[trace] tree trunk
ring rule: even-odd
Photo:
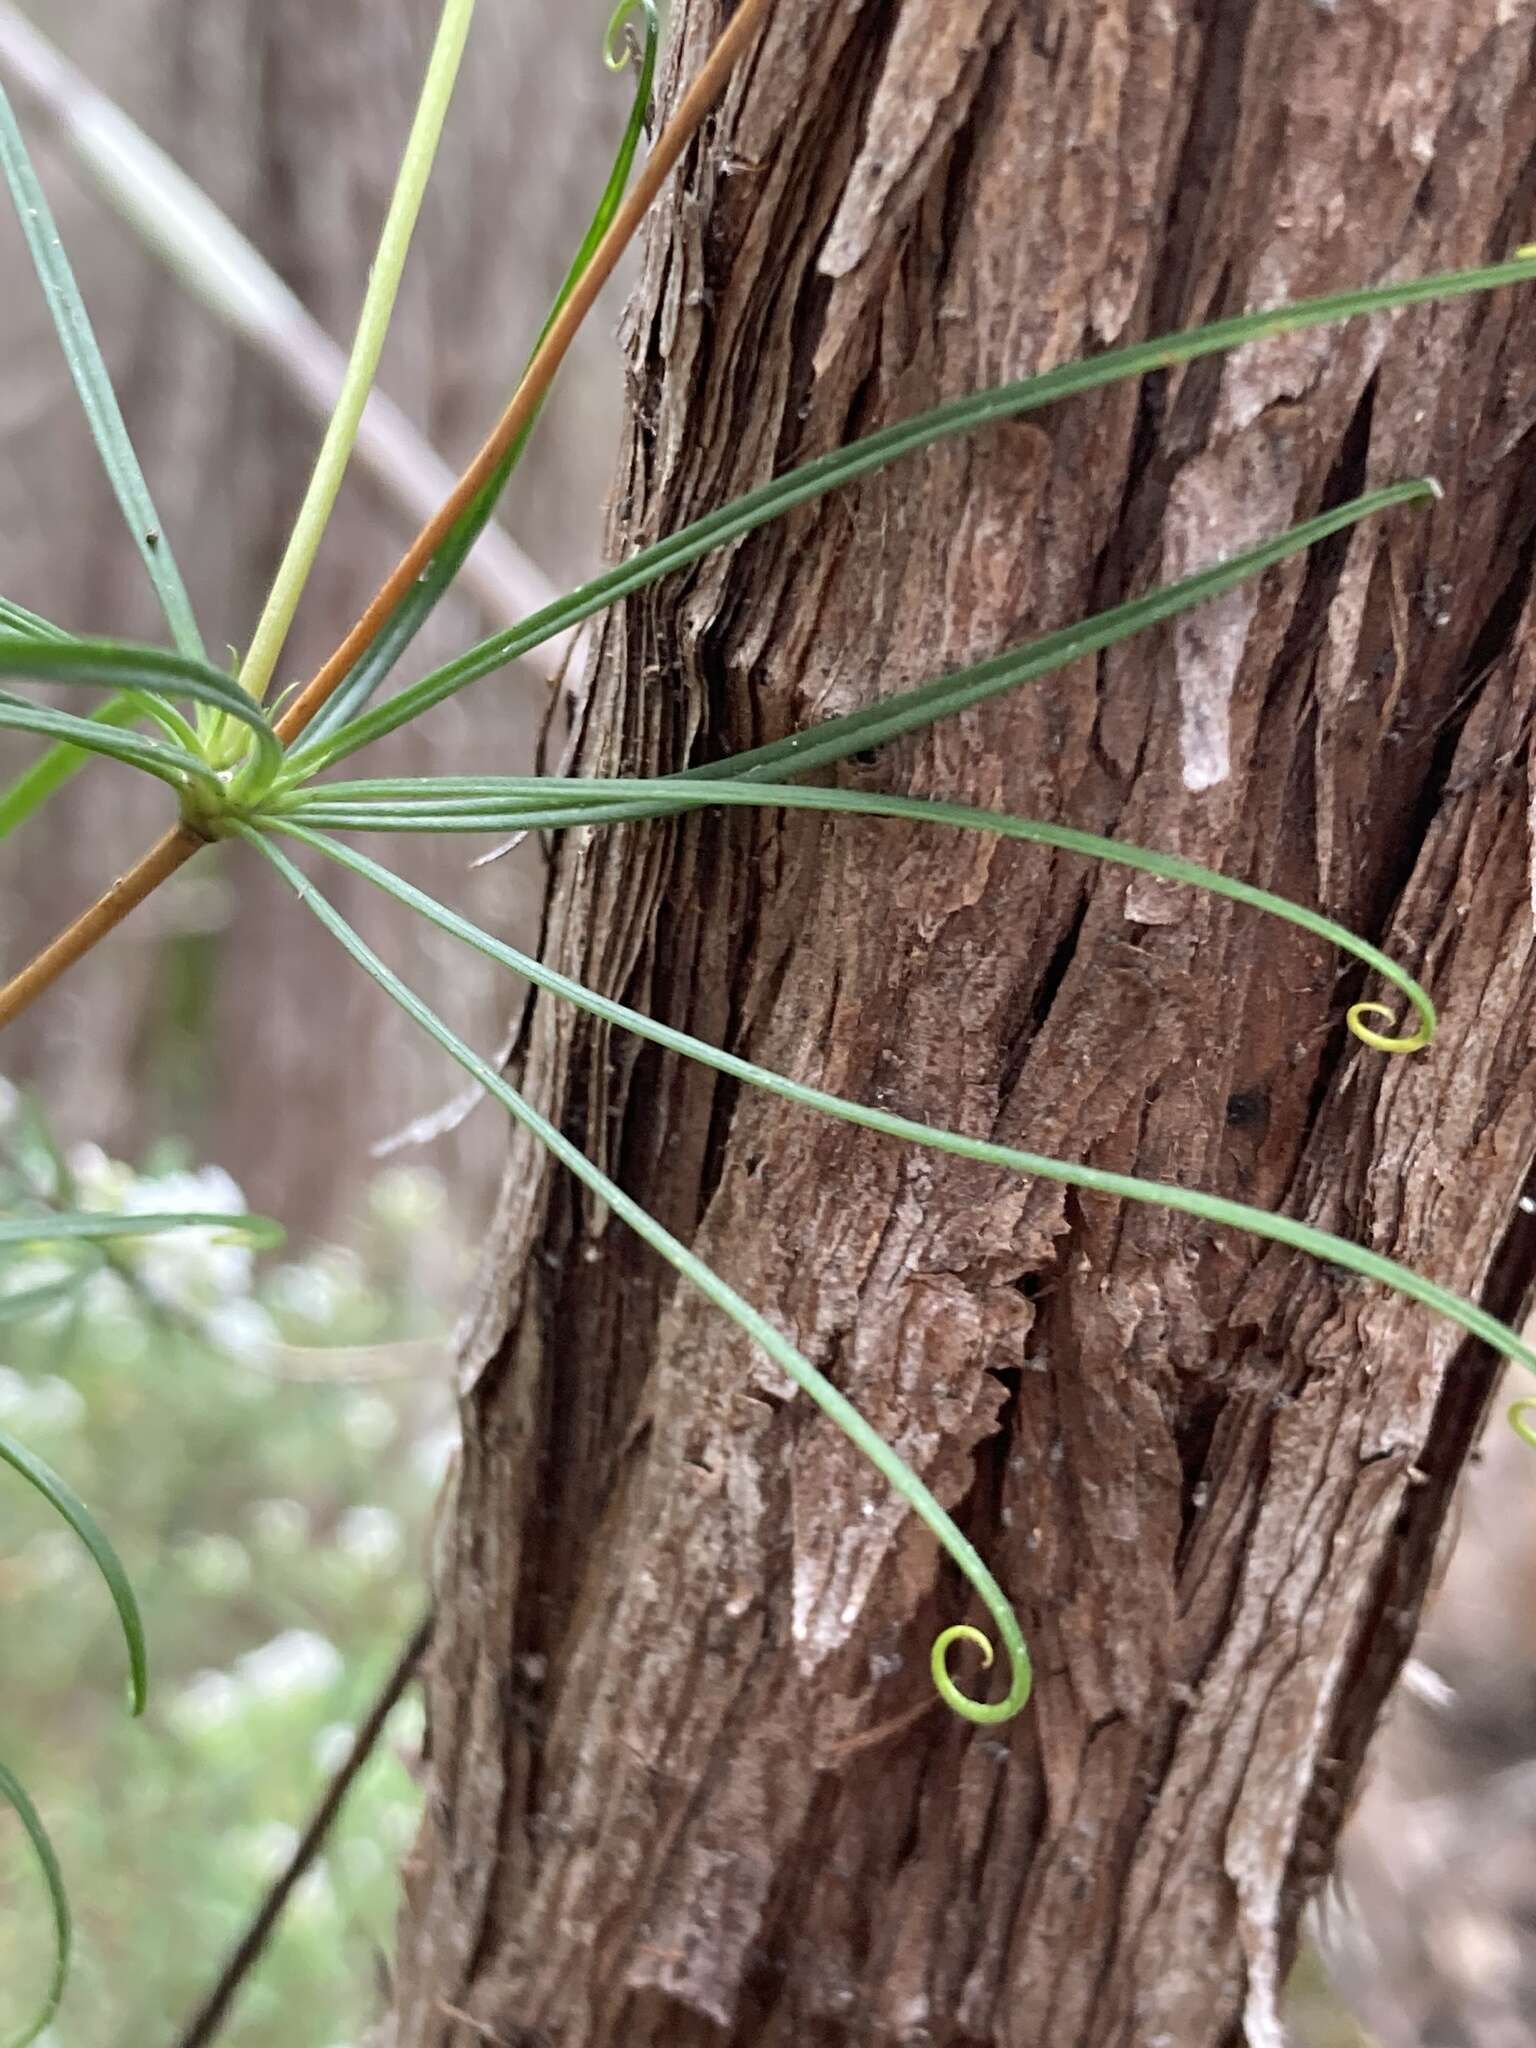
[[[204,855],[5,1040],[3,1072],[35,1082],[68,1133],[128,1149],[172,1132],[229,1164],[258,1205],[298,1224],[336,1225],[354,1204],[371,1143],[456,1092],[438,1057],[257,864]],[[33,10],[41,26],[206,186],[337,339],[348,342],[440,10],[439,0],[394,0],[367,13],[293,0],[54,0]],[[468,459],[505,401],[588,218],[627,108],[627,87],[603,71],[601,16],[547,0],[480,10],[390,335],[380,381],[449,458]],[[16,97],[214,659],[249,638],[319,443],[320,429],[275,372],[178,287],[90,190],[19,87]],[[0,254],[15,286],[0,303],[0,359],[8,364],[7,404],[0,416],[0,588],[78,630],[164,636],[90,441],[9,207],[0,195]],[[11,968],[89,901],[166,823],[160,791],[96,764],[6,848],[0,871],[0,953]],[[621,387],[610,316],[590,322],[508,496],[505,519],[551,577],[576,582],[592,568]],[[309,672],[327,654],[409,540],[410,526],[366,480],[349,477],[278,680]],[[452,704],[378,754],[370,773],[462,770],[472,743],[510,772],[527,767],[542,706],[525,670],[484,684],[479,708]],[[412,975],[430,980],[462,1030],[486,1039],[500,1026],[506,989],[493,970],[380,910],[375,891],[344,877],[334,892]],[[524,937],[537,919],[536,861],[525,860],[517,893],[495,869],[467,882],[464,845],[417,840],[401,849],[414,878]],[[451,1152],[463,1214],[486,1213],[500,1156],[499,1133],[483,1118]],[[457,592],[445,600],[411,658],[419,667],[451,657],[488,627]],[[37,749],[23,742],[0,755],[8,772]],[[315,987],[326,986],[325,1031],[316,1030]]]
[[[519,1138],[466,1354],[464,1466],[441,1565],[427,1827],[410,1866],[396,2011],[399,2048],[480,2041],[586,2048],[1104,2047],[1276,2042],[1275,1995],[1301,1905],[1327,1865],[1380,1703],[1410,1639],[1454,1481],[1489,1395],[1488,1358],[1427,1312],[1302,1258],[1162,1212],[1015,1180],[821,1122],[538,1003],[519,1049],[520,1084],[833,1376],[955,1511],[1018,1605],[1038,1666],[1031,1710],[1001,1730],[964,1726],[933,1699],[925,1653],[964,1591],[874,1474],[748,1345]],[[1432,1052],[1387,1060],[1344,1032],[1358,978],[1312,938],[1221,901],[1017,845],[869,822],[728,814],[562,840],[547,905],[547,956],[565,970],[768,1066],[916,1117],[1112,1169],[1216,1190],[1332,1227],[1516,1314],[1533,1245],[1517,1199],[1536,1147],[1528,746],[1535,676],[1523,607],[1535,518],[1528,299],[1507,293],[1305,335],[1096,395],[932,451],[677,577],[609,625],[580,745],[586,772],[655,772],[774,737],[1050,629],[1252,542],[1368,484],[1433,471],[1446,502],[1366,526],[1187,620],[848,768],[861,786],[962,799],[1161,846],[1325,908],[1420,971],[1442,1009]],[[783,1],[653,228],[629,338],[635,387],[612,544],[629,548],[807,456],[951,395],[1243,307],[1501,254],[1531,232],[1536,0],[1056,6]],[[721,24],[718,0],[681,7],[671,90]]]

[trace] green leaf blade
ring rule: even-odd
[[[967,1580],[991,1616],[1010,1662],[1010,1687],[1004,1700],[984,1705],[962,1695],[935,1662],[935,1682],[950,1708],[973,1722],[994,1723],[1014,1717],[1028,1701],[1032,1680],[1029,1656],[1016,1615],[988,1567],[928,1487],[869,1424],[856,1408],[760,1313],[586,1157],[579,1148],[520,1095],[501,1074],[457,1037],[380,959],[279,848],[247,825],[236,830],[275,867],[319,920],[384,992],[623,1222],[764,1350],[857,1448],[924,1523]],[[946,1630],[942,1649],[954,1638]]]
[[[44,296],[101,462],[158,597],[175,645],[190,658],[203,659],[205,652],[187,593],[136,455],[74,274],[9,101],[0,87],[0,161]]]
[[[1278,336],[1366,315],[1536,281],[1536,253],[1503,262],[1281,305],[1129,346],[974,394],[902,421],[801,465],[653,544],[507,632],[492,637],[294,755],[310,774],[391,732],[467,686],[638,590],[796,508],[939,441],[1035,411],[1069,397]]]
[[[42,808],[52,796],[90,762],[90,751],[59,741],[0,790],[0,840],[10,836]],[[140,697],[126,693],[115,697],[90,715],[90,723],[117,729],[133,726],[144,714]]]
[[[1386,1287],[1439,1312],[1513,1362],[1536,1374],[1536,1353],[1507,1325],[1455,1292],[1370,1249],[1287,1216],[1193,1189],[1069,1162],[926,1125],[794,1081],[620,1005],[497,940],[366,856],[287,820],[275,826],[380,887],[454,937],[591,1014],[771,1094],[896,1139],[1011,1172],[1050,1180],[1097,1194],[1164,1207],[1284,1245]]]
[[[4,1763],[0,1761],[0,1799],[16,1813],[40,1867],[49,1898],[54,1938],[54,1959],[50,1981],[40,2007],[32,2020],[7,2039],[6,2048],[27,2048],[47,2029],[60,2008],[67,1979],[72,1941],[71,1912],[61,1867],[38,1811],[18,1779]]]
[[[522,456],[537,420],[537,414],[451,529],[427,571],[396,608],[376,640],[309,727],[305,743],[314,744],[361,712],[391,673],[457,575],[492,514]],[[610,60],[614,37],[637,3],[644,16],[645,32],[631,109],[604,191],[535,343],[535,351],[590,264],[622,200],[642,134],[654,82],[660,27],[655,0],[622,0],[606,31]]]
[[[191,1212],[136,1213],[129,1211],[88,1211],[65,1213],[42,1211],[34,1215],[0,1217],[0,1247],[32,1246],[50,1242],[104,1242],[135,1239],[187,1228],[216,1229],[248,1241],[255,1249],[272,1249],[284,1243],[283,1227],[270,1218],[242,1212]]]
[[[130,1581],[117,1553],[83,1502],[54,1470],[10,1435],[0,1431],[0,1461],[9,1465],[53,1507],[86,1547],[108,1589],[122,1629],[129,1661],[131,1710],[136,1717],[145,1710],[148,1683],[147,1648],[141,1613]]]

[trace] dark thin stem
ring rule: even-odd
[[[284,1869],[269,1888],[250,1924],[229,1957],[214,1987],[177,2041],[176,2048],[205,2048],[215,2037],[243,1983],[258,1960],[292,1892],[320,1850],[357,1775],[377,1745],[389,1716],[410,1682],[431,1638],[432,1620],[430,1612],[421,1619],[356,1734],[349,1757],[333,1777]]]

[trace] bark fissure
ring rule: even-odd
[[[1001,1730],[964,1729],[926,1701],[926,1645],[966,1602],[928,1540],[807,1403],[518,1140],[466,1358],[466,1476],[439,1589],[447,1616],[433,1670],[439,1784],[410,1884],[396,2025],[403,2048],[458,2041],[442,2001],[501,2037],[534,2028],[559,2045],[1186,2048],[1275,2041],[1274,1986],[1422,1595],[1483,1369],[1417,1308],[1199,1223],[894,1147],[658,1057],[540,1000],[526,1025],[525,1083],[839,1383],[959,1516],[1017,1602],[1038,1668],[1031,1712]],[[1531,531],[1517,449],[1533,398],[1518,306],[1502,298],[1300,337],[930,451],[692,569],[609,624],[577,748],[591,773],[675,768],[872,700],[1219,556],[1355,486],[1431,469],[1446,505],[1366,529],[1175,626],[888,749],[848,780],[1064,819],[1228,868],[1386,936],[1443,1004],[1436,1051],[1391,1064],[1345,1037],[1338,963],[1309,937],[1188,891],[996,842],[869,821],[742,817],[565,837],[551,868],[550,955],[567,971],[818,1085],[1003,1141],[1287,1208],[1475,1292],[1490,1276],[1536,1142],[1529,798],[1519,771],[1534,686],[1526,633],[1499,613]],[[652,238],[629,333],[640,410],[621,455],[614,540],[652,534],[846,436],[966,389],[1213,312],[1482,254],[1536,147],[1529,72],[1536,5],[1199,9],[1123,0],[1090,9],[783,4]],[[510,1713],[493,1680],[530,1652],[546,1658],[538,1722]],[[683,7],[673,76],[703,48],[713,7]]]

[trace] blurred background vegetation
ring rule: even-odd
[[[93,1283],[66,1314],[0,1325],[0,1423],[70,1479],[118,1545],[144,1605],[153,1670],[147,1722],[126,1718],[120,1636],[89,1559],[34,1494],[0,1472],[0,1750],[42,1809],[67,1873],[77,1920],[76,1967],[49,2048],[175,2041],[280,1864],[422,1610],[430,1515],[454,1435],[451,1333],[503,1150],[502,1119],[483,1112],[382,1163],[373,1148],[458,1095],[460,1078],[249,862],[235,890],[224,849],[171,884],[4,1043],[2,1071],[37,1093],[87,1194],[235,1207],[234,1189],[291,1231],[285,1254],[221,1265],[206,1243],[164,1240],[134,1281]],[[35,0],[0,7],[0,72],[23,123],[211,648],[249,636],[320,438],[315,414],[277,358],[241,339],[165,269],[105,200],[23,54],[30,23],[213,196],[338,342],[348,341],[438,16],[437,0],[395,0],[366,12],[283,0]],[[508,397],[602,184],[632,90],[602,63],[610,0],[523,0],[481,7],[379,379],[422,439],[457,467]],[[0,589],[75,630],[160,637],[8,207],[0,213]],[[249,2048],[347,2048],[378,2014],[404,1853],[415,1829],[419,1705],[409,1693],[220,2038]],[[504,524],[551,580],[574,584],[595,566],[624,383],[615,331],[628,280],[620,277],[576,344],[504,511]],[[0,849],[0,963],[10,967],[83,905],[162,823],[155,792],[118,776],[104,805],[99,762],[58,798],[43,847],[33,826]],[[327,651],[393,561],[414,527],[389,489],[360,469],[348,482],[288,653],[294,674]],[[382,951],[487,1050],[500,1041],[516,999],[504,975],[341,881],[335,893]],[[463,844],[414,841],[389,857],[504,937],[527,942],[537,926],[537,851],[471,875]],[[0,2040],[23,2018],[47,1968],[47,1912],[20,1830],[0,1818]],[[500,678],[499,766],[524,768],[554,689],[527,671]],[[418,672],[505,621],[482,591],[451,595],[417,645]],[[419,773],[462,767],[463,712],[452,703],[394,743],[395,766]],[[0,1157],[15,1163],[17,1099],[4,1091]],[[7,736],[0,775],[31,752]]]
[[[42,1806],[69,1876],[78,1922],[76,1972],[48,2048],[172,2044],[274,1875],[421,1611],[433,1504],[453,1445],[452,1335],[503,1150],[501,1118],[481,1111],[379,1161],[379,1146],[456,1096],[456,1075],[249,862],[234,889],[226,848],[178,877],[5,1040],[4,1070],[44,1099],[70,1169],[101,1202],[162,1196],[275,1214],[291,1229],[287,1252],[254,1263],[197,1239],[169,1243],[40,1320],[0,1323],[0,1423],[59,1469],[101,1515],[144,1600],[154,1667],[147,1723],[125,1717],[120,1637],[83,1551],[28,1490],[0,1479],[0,1749]],[[181,288],[102,199],[50,106],[6,60],[5,23],[29,18],[213,195],[334,337],[347,340],[433,30],[437,0],[390,0],[365,12],[286,0],[0,0],[0,57],[212,647],[249,635],[319,436],[289,374]],[[1496,1425],[1468,1510],[1469,1533],[1400,1698],[1344,1855],[1347,1908],[1332,1915],[1328,1957],[1386,2048],[1509,2048],[1530,2038],[1536,1922],[1529,1773],[1536,1769],[1536,1532],[1527,1477]],[[508,394],[594,200],[628,101],[600,60],[610,0],[507,0],[482,6],[380,378],[426,444],[460,463]],[[155,637],[156,625],[9,215],[0,215],[0,590],[77,630]],[[415,1830],[419,1708],[408,1694],[221,2037],[242,2048],[357,2048],[382,2002],[402,1858]],[[553,582],[575,583],[595,565],[624,385],[615,329],[628,280],[622,273],[576,344],[505,509],[506,526]],[[0,963],[13,964],[89,899],[161,822],[154,790],[119,776],[104,806],[98,762],[59,799],[42,857],[34,827],[0,849]],[[295,671],[327,651],[409,537],[391,494],[361,473],[350,479],[290,648]],[[334,877],[341,907],[462,1033],[487,1050],[501,1041],[516,995],[484,962]],[[526,945],[537,928],[537,849],[472,874],[461,842],[416,840],[385,857],[496,933]],[[46,1970],[46,1911],[19,1832],[0,1821],[0,2039]],[[465,713],[452,702],[393,741],[371,772],[462,769]],[[495,767],[527,765],[553,684],[501,677]],[[1360,2044],[1313,1955],[1297,1974],[1291,2024],[1309,2048]],[[417,646],[418,672],[503,620],[482,594],[448,599]],[[0,1156],[14,1170],[29,1141],[21,1100],[0,1088]],[[0,741],[0,774],[28,751]]]
[[[98,1506],[139,1593],[151,1642],[152,1700],[144,1723],[126,1717],[121,1633],[85,1550],[37,1495],[6,1473],[0,1487],[0,1608],[4,1632],[3,1753],[42,1809],[67,1873],[77,1918],[76,1959],[64,2015],[46,2039],[108,2048],[176,2038],[277,1873],[424,1607],[429,1516],[455,1441],[441,1300],[455,1266],[442,1180],[426,1169],[391,1168],[358,1195],[349,1245],[262,1260],[207,1229],[120,1245],[86,1283],[40,1315],[4,1320],[5,1297],[45,1285],[69,1268],[54,1248],[9,1260],[0,1281],[0,1423]],[[343,2048],[377,2012],[392,1939],[399,1863],[416,1827],[419,1702],[404,1698],[231,2016],[224,2039],[253,2048]],[[84,1144],[60,1161],[30,1104],[0,1093],[0,1211],[24,1196],[99,1209],[239,1209],[236,1183],[163,1144],[140,1175]],[[45,1899],[19,1828],[0,1832],[0,2028],[11,2025],[43,1982],[50,1942]]]

